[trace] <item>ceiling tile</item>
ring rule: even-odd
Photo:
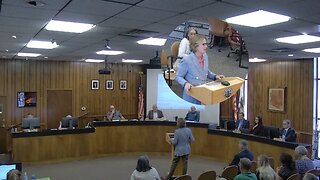
[[[5,5],[9,5],[17,7],[33,8],[36,9],[59,10],[64,6],[66,5],[69,0],[41,0],[41,3],[43,3],[43,6],[40,6],[36,7],[32,5],[28,4],[26,0],[2,0],[2,4]]]
[[[57,15],[54,19],[55,20],[67,21],[83,23],[95,24],[99,23],[99,22],[104,20],[105,18],[101,16],[92,15],[84,14],[74,13],[63,11]]]
[[[142,26],[143,26],[151,23],[139,20],[135,20],[122,18],[111,18],[106,21],[100,24],[99,25],[99,26],[106,27],[119,27],[126,28],[135,29]]]
[[[12,17],[24,19],[44,20],[48,20],[47,21],[51,20],[54,16],[54,15],[58,13],[58,10],[50,10],[34,8],[30,8],[20,7],[9,5],[2,5],[1,11],[1,15],[7,17]]]

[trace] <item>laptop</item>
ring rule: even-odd
[[[6,180],[6,178],[7,174],[10,170],[15,169],[19,170],[21,173],[22,168],[21,163],[8,163],[4,164],[0,164],[0,180]]]

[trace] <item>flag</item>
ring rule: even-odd
[[[237,94],[234,94],[232,97],[232,104],[233,116],[235,122],[237,119]]]
[[[140,119],[144,117],[144,95],[142,86],[140,84],[139,88],[138,97],[139,97],[138,102],[138,119]]]

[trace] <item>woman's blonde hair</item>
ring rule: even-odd
[[[201,44],[203,40],[207,40],[207,39],[204,35],[196,34],[191,38],[189,39],[190,45],[190,47],[191,51],[195,53],[197,51],[197,47]]]
[[[180,128],[186,127],[186,123],[184,119],[182,118],[178,118],[177,121],[177,127]]]

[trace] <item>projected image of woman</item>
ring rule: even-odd
[[[217,75],[209,70],[208,65],[208,57],[206,51],[208,46],[206,37],[202,35],[196,34],[194,37],[190,39],[190,47],[191,51],[190,55],[183,58],[180,65],[176,75],[176,80],[183,88],[182,98],[187,101],[196,104],[201,104],[201,102],[194,98],[188,95],[187,92],[193,86],[197,86],[213,80],[217,80],[225,77],[222,75]]]

